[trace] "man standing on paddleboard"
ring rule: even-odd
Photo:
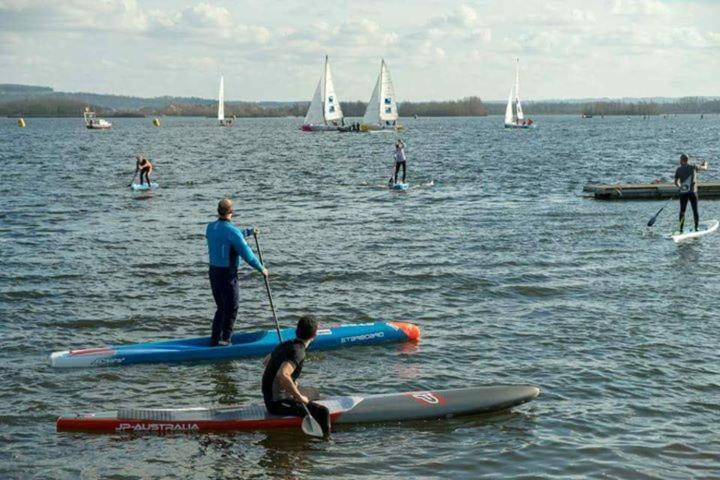
[[[394,178],[394,183],[397,184],[398,182],[398,175],[401,167],[402,169],[402,183],[406,183],[406,172],[407,164],[405,150],[405,146],[402,140],[398,140],[395,145],[395,150],[394,157],[395,161]]]
[[[302,371],[307,346],[314,340],[317,334],[317,320],[311,315],[304,315],[299,319],[296,329],[296,338],[279,344],[265,360],[265,368],[262,380],[262,390],[264,402],[269,413],[276,415],[305,417],[306,413],[304,405],[319,424],[325,436],[329,435],[330,429],[330,412],[325,406],[312,402],[313,398],[308,398],[308,392],[302,393],[297,381]]]
[[[676,168],[674,183],[679,189],[680,206],[679,221],[679,232],[682,233],[684,228],[686,207],[688,202],[690,202],[693,212],[695,231],[698,231],[699,225],[697,173],[700,170],[708,170],[708,165],[706,161],[700,165],[688,164],[689,158],[684,152],[680,157],[680,167]]]
[[[238,270],[240,256],[248,264],[267,277],[268,273],[247,244],[244,238],[254,233],[254,229],[241,230],[231,223],[234,211],[232,200],[223,198],[218,205],[218,220],[207,224],[206,234],[209,256],[209,277],[213,296],[217,307],[212,324],[211,346],[226,346],[230,344],[239,304]]]

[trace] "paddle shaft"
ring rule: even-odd
[[[270,305],[275,323],[276,329],[280,343],[284,342],[283,341],[275,308],[273,300],[269,283],[269,280],[267,276],[263,276],[265,285],[269,300]],[[264,268],[264,263],[258,238],[257,233],[253,232],[253,233],[260,262]]]

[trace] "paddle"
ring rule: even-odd
[[[302,431],[307,435],[320,438],[325,437],[321,427],[308,410],[307,405],[303,403],[303,407],[306,413],[306,415],[303,419],[301,426]]]
[[[307,415],[302,419],[301,427],[302,431],[309,436],[320,437],[324,436],[321,426],[319,424],[310,413],[306,405],[302,403],[304,409]],[[271,293],[268,277],[264,276],[264,280],[277,331],[280,343],[284,342],[283,341],[275,308]],[[264,267],[264,263],[256,231],[253,231],[253,233],[260,262]]]
[[[137,168],[135,172],[135,173],[132,179],[130,184],[128,184],[128,187],[131,187],[137,175],[138,171]]]
[[[265,285],[269,300],[276,328],[280,343],[284,342],[283,341],[275,308],[271,293],[268,276],[263,276]],[[260,262],[264,267],[264,263],[261,251],[257,234],[254,229],[253,233]]]
[[[663,210],[673,198],[671,197],[653,217],[648,221],[647,225],[648,227],[652,227],[655,223],[658,217]]]

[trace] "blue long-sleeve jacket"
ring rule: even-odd
[[[252,229],[241,230],[227,220],[217,220],[208,224],[206,230],[206,237],[208,246],[209,260],[210,266],[217,267],[233,268],[237,269],[239,266],[239,257],[258,271],[262,271],[263,266],[254,254],[246,242],[244,237],[252,235]]]

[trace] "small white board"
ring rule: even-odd
[[[720,221],[714,219],[709,221],[703,222],[700,223],[698,231],[690,231],[683,233],[676,232],[670,235],[670,237],[675,243],[679,243],[688,240],[701,237],[707,235],[716,231],[720,225]]]
[[[159,184],[155,182],[151,182],[150,186],[148,186],[146,182],[141,184],[133,183],[131,186],[132,190],[136,191],[145,190],[155,189],[159,187]]]
[[[409,188],[409,184],[407,183],[398,182],[391,185],[390,186],[391,189],[398,190],[406,190]]]

